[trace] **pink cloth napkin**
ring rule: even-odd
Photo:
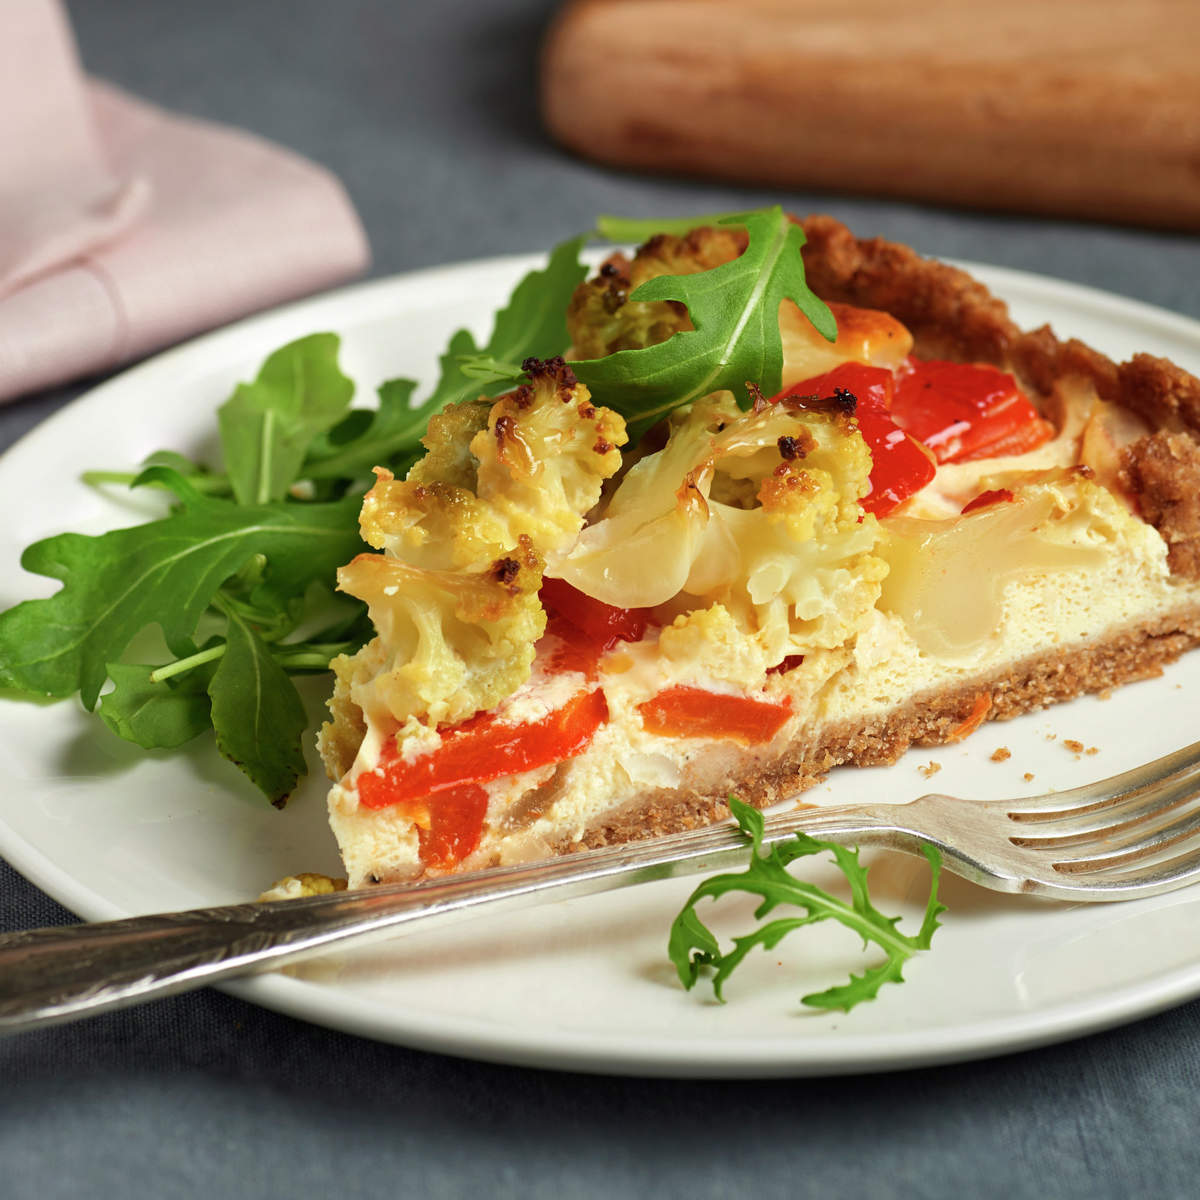
[[[299,156],[239,131],[163,112],[83,74],[60,0],[0,0],[0,251],[0,401],[107,368],[240,316],[329,286],[366,269],[369,253],[362,227],[340,183],[330,173]]]

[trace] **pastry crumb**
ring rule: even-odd
[[[1084,752],[1084,744],[1076,739],[1064,739],[1063,744],[1064,748],[1068,750],[1078,758]]]
[[[999,763],[1006,761],[1011,757],[1011,752],[1009,748],[1002,746],[994,750],[990,757],[991,761]]]
[[[942,768],[940,763],[932,760],[927,764],[917,768],[919,772],[924,778],[929,778],[938,773]]]
[[[1085,754],[1090,756],[1099,753],[1099,747],[1094,746],[1090,746],[1085,750]]]
[[[1033,781],[1036,778],[1032,772],[1025,772],[1023,776],[1023,780],[1027,782]]]
[[[304,872],[294,876],[289,876],[278,881],[258,897],[259,902],[287,900],[334,893],[346,890],[348,881],[343,878],[335,878],[318,873]]]

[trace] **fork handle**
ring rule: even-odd
[[[385,886],[285,901],[252,903],[0,934],[0,1033],[16,1032],[124,1007],[262,969],[275,968],[343,941],[378,938],[415,921],[431,926],[484,909],[511,909],[536,904],[550,893],[566,898],[737,865],[746,859],[749,843],[736,827],[724,826],[665,839],[659,848],[647,843],[573,854],[551,862],[503,868],[413,885]],[[889,829],[858,814],[841,818],[818,810],[801,814],[784,829],[772,830],[766,840],[777,841],[802,828],[832,839],[898,845]]]

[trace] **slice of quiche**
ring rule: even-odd
[[[956,741],[980,724],[1151,675],[1200,639],[1200,381],[1164,361],[1142,355],[1119,367],[1086,346],[1014,327],[1003,304],[967,275],[884,241],[859,241],[830,218],[805,220],[807,278],[838,318],[838,339],[829,343],[789,301],[780,306],[784,389],[744,410],[722,391],[680,408],[631,446],[621,416],[597,404],[563,360],[527,363],[528,381],[502,398],[451,406],[430,423],[426,454],[403,481],[381,471],[361,510],[366,552],[343,568],[339,586],[366,601],[378,635],[357,655],[340,659],[321,748],[333,782],[328,808],[352,886],[513,862],[678,830],[725,817],[730,792],[761,807],[798,793],[837,765],[890,763],[911,745]],[[739,234],[725,227],[653,239],[631,260],[616,255],[575,294],[567,319],[578,358],[654,344],[690,326],[682,304],[629,300],[637,284],[658,274],[704,271],[743,252]]]

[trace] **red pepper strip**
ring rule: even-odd
[[[752,744],[769,742],[789,718],[791,711],[790,701],[779,703],[714,692],[687,686],[675,686],[659,693],[650,700],[638,705],[644,728],[650,733],[663,736],[726,739]]]
[[[936,469],[927,452],[894,421],[889,411],[893,403],[894,379],[891,370],[852,362],[843,364],[824,374],[795,385],[774,399],[790,396],[832,397],[838,387],[849,391],[856,399],[855,414],[860,430],[872,457],[870,477],[871,491],[860,502],[863,509],[878,516],[886,515],[932,480]]]
[[[399,757],[394,741],[390,744],[378,769],[359,775],[356,785],[361,805],[372,810],[429,798],[430,812],[436,811],[440,792],[467,784],[479,784],[567,759],[582,753],[609,714],[602,690],[579,692],[564,705],[537,723],[504,724],[493,713],[480,714],[444,732],[440,747],[409,762]]]
[[[563,580],[555,578],[545,578],[539,594],[542,604],[550,615],[559,617],[600,645],[601,650],[606,650],[620,640],[632,642],[641,640],[648,622],[649,610],[641,608],[622,608],[610,605],[585,594]]]
[[[860,430],[873,459],[870,477],[871,491],[859,501],[862,509],[879,517],[885,516],[927,485],[935,476],[936,468],[927,451],[899,427],[888,412],[860,405],[856,414]]]
[[[487,791],[476,783],[446,789],[438,793],[429,807],[429,828],[418,828],[419,856],[427,866],[451,867],[459,863],[477,847],[481,837],[488,801]]]
[[[959,462],[1024,453],[1046,442],[1053,434],[1052,426],[1042,419],[1011,375],[988,365],[911,359],[898,375],[892,413],[897,423],[931,450],[939,463]]]
[[[560,643],[552,658],[551,669],[555,671],[581,671],[590,678],[595,678],[598,661],[604,653],[619,641],[639,641],[649,621],[649,610],[619,608],[590,597],[563,580],[546,578],[539,594],[548,615],[547,634],[557,637]]]
[[[960,509],[963,515],[973,511],[996,504],[1014,500],[1014,494],[1007,488],[986,490],[976,496]]]

